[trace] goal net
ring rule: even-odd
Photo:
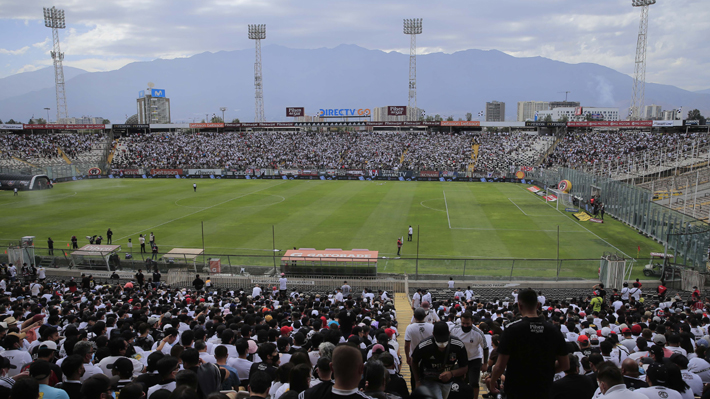
[[[555,205],[558,211],[564,211],[567,209],[572,210],[579,211],[579,206],[574,204],[574,196],[571,194],[563,192],[557,189],[549,189],[548,191],[552,192],[555,197],[557,198],[555,202],[557,203]]]

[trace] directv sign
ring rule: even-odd
[[[370,116],[372,110],[368,109],[320,109],[317,116],[322,117],[358,117]]]
[[[151,95],[152,97],[163,98],[165,97],[165,90],[161,89],[151,89]]]

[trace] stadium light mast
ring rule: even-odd
[[[649,6],[656,3],[656,0],[632,0],[632,7],[641,7],[641,17],[640,21],[635,60],[635,67],[633,91],[631,103],[631,107],[629,111],[630,120],[641,120],[645,99],[645,83],[646,61],[648,21]]]
[[[60,46],[58,32],[59,29],[65,29],[65,15],[64,10],[60,10],[53,6],[52,8],[43,8],[45,26],[52,29],[53,41],[53,51],[50,53],[53,60],[55,75],[56,101],[57,103],[57,123],[59,123],[61,118],[68,118],[67,103],[66,98],[63,65],[64,54],[60,50]]]
[[[266,25],[264,24],[255,25],[249,24],[248,27],[248,35],[249,39],[255,40],[256,58],[254,68],[255,102],[255,122],[264,122],[265,120],[264,114],[263,91],[262,66],[261,57],[261,40],[266,38]]]
[[[222,119],[223,123],[226,123],[225,118],[225,112],[227,109],[227,107],[220,107],[220,111],[222,112]]]
[[[408,120],[412,121],[417,119],[417,115],[415,115],[417,107],[416,84],[416,35],[421,34],[422,32],[422,18],[416,18],[414,19],[404,19],[404,23],[403,30],[404,34],[410,35],[410,50],[409,73],[409,84],[408,105],[410,112],[408,112]]]

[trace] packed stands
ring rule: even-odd
[[[15,167],[24,167],[28,163],[38,166],[49,166],[59,164],[67,164],[67,158],[69,162],[84,163],[97,163],[101,161],[107,144],[107,135],[103,133],[80,134],[76,133],[62,133],[60,134],[10,134],[0,135],[0,166]],[[66,160],[62,155],[66,155]]]

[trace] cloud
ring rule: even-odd
[[[0,55],[21,55],[26,53],[30,48],[28,45],[17,50],[9,50],[1,48],[0,49]]]
[[[598,0],[591,8],[588,3],[562,0],[508,0],[500,2],[475,2],[475,8],[468,0],[450,0],[446,2],[415,0],[388,2],[377,0],[360,0],[356,2],[302,0],[297,2],[282,0],[126,0],[121,1],[67,0],[59,7],[65,10],[68,29],[59,32],[63,51],[70,57],[92,59],[92,67],[99,69],[99,60],[106,60],[104,69],[121,65],[118,60],[144,60],[185,57],[208,51],[236,50],[253,47],[246,34],[247,24],[262,23],[267,24],[267,38],[263,45],[276,44],[294,48],[318,48],[350,43],[371,49],[409,53],[409,39],[402,32],[402,18],[423,17],[423,33],[417,37],[418,54],[441,52],[450,53],[468,49],[499,50],[510,55],[528,57],[542,56],[569,63],[594,62],[632,75],[640,9],[631,7],[628,0]],[[651,81],[689,88],[702,88],[710,79],[710,55],[707,51],[704,38],[710,37],[710,8],[705,0],[676,0],[660,2],[650,8],[647,77]],[[18,21],[16,41],[20,42],[25,32],[42,32],[32,46],[46,51],[52,44],[42,23],[42,13],[34,3],[15,0],[0,0],[0,16]],[[0,38],[6,32],[0,23]],[[0,50],[0,54],[14,55],[6,50]]]
[[[40,69],[46,66],[47,65],[38,65],[28,64],[14,71],[14,73],[32,72],[33,71]]]

